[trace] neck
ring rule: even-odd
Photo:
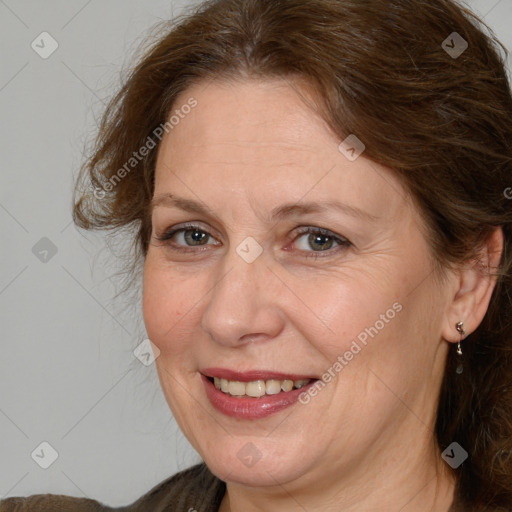
[[[363,510],[378,510],[384,512],[449,512],[454,498],[456,480],[454,475],[440,456],[436,444],[431,440],[420,450],[416,450],[413,455],[407,443],[398,448],[403,452],[387,458],[386,464],[379,463],[374,456],[349,472],[338,469],[327,474],[318,472],[316,477],[283,484],[278,483],[270,488],[257,488],[229,482],[219,512],[260,512],[277,509],[281,512],[340,512],[359,512]],[[325,463],[324,467],[333,467]]]

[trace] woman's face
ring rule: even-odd
[[[407,193],[389,170],[358,154],[358,143],[339,147],[340,142],[287,81],[241,81],[198,84],[185,92],[176,103],[180,119],[163,139],[158,156],[152,216],[153,231],[144,271],[144,316],[149,338],[161,351],[156,363],[163,392],[182,430],[213,472],[225,480],[254,486],[321,481],[364,473],[369,479],[375,461],[395,465],[423,446],[431,449],[437,400],[448,345],[441,337],[443,314],[451,296],[436,282],[421,220]]]

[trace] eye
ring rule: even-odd
[[[337,235],[330,231],[325,229],[313,227],[307,227],[300,232],[298,237],[293,240],[299,250],[312,253],[327,252],[332,253],[338,250],[351,245],[351,243],[346,239]],[[313,254],[310,256],[317,256],[317,254]]]
[[[187,225],[172,229],[162,234],[155,237],[158,241],[167,243],[177,250],[187,250],[187,248],[201,247],[208,245],[211,240],[214,240],[214,246],[220,244],[214,239],[212,235],[200,227],[195,225]]]
[[[203,231],[193,228],[195,229],[184,229],[179,231],[175,233],[175,241],[182,246],[184,241],[184,245],[195,246],[206,245],[210,237],[208,234]]]

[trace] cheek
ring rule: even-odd
[[[383,404],[393,400],[393,393],[401,396],[420,388],[429,380],[435,361],[436,351],[433,330],[438,319],[432,311],[431,283],[425,282],[422,287],[413,293],[399,287],[378,293],[371,293],[362,286],[347,290],[338,295],[339,313],[331,315],[331,329],[336,333],[331,336],[328,346],[324,343],[323,350],[330,355],[331,366],[323,371],[340,376],[344,391],[339,400],[344,401],[347,393],[367,399],[374,400],[376,409],[381,409]],[[319,347],[322,341],[317,337]],[[390,396],[389,389],[394,390]]]
[[[316,345],[317,349],[332,360],[352,347],[352,343],[357,340],[362,348],[371,340],[377,337],[384,338],[384,334],[400,327],[400,316],[403,306],[400,298],[404,296],[403,289],[395,284],[401,281],[386,279],[391,269],[379,276],[377,266],[373,265],[373,272],[354,267],[313,280],[303,280],[289,284],[297,296],[292,300],[298,304],[298,297],[307,307],[298,308],[291,319],[296,326],[302,326],[304,337]],[[356,345],[354,351],[358,350]]]
[[[342,375],[343,386],[350,388],[356,396],[365,381],[372,376],[370,369],[385,377],[387,381],[398,387],[410,377],[409,372],[422,367],[431,357],[428,351],[432,344],[424,343],[418,333],[430,329],[430,323],[435,320],[431,313],[432,301],[430,280],[423,282],[424,274],[419,257],[417,266],[408,265],[402,260],[388,261],[382,266],[382,260],[367,258],[363,265],[352,265],[333,275],[316,280],[317,287],[305,280],[300,285],[296,283],[295,292],[310,305],[316,315],[296,312],[293,322],[303,328],[302,336],[313,344],[316,352],[322,355],[323,365],[320,369],[328,379]]]
[[[142,303],[144,321],[149,339],[164,353],[171,350],[180,351],[180,340],[184,340],[186,334],[189,330],[190,323],[194,316],[194,307],[201,298],[193,291],[197,290],[193,278],[180,276],[170,269],[164,269],[148,258],[144,268],[143,292]]]

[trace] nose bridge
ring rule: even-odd
[[[275,336],[279,329],[279,320],[276,305],[272,299],[271,287],[268,282],[272,275],[267,267],[262,250],[257,247],[252,240],[246,239],[239,245],[230,249],[225,257],[216,281],[212,288],[209,300],[202,317],[202,327],[216,342],[233,345],[239,343],[244,336],[253,335]]]
[[[236,303],[243,305],[246,298],[256,299],[258,294],[258,276],[262,277],[261,269],[263,262],[261,258],[257,261],[249,263],[242,258],[236,250],[230,250],[229,255],[226,259],[224,267],[223,277],[214,285],[212,302],[217,299],[224,301],[230,298]]]

